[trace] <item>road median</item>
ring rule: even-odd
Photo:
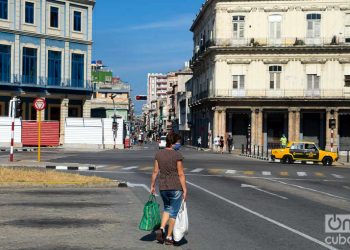
[[[85,176],[77,174],[59,172],[52,170],[41,169],[24,167],[2,167],[0,170],[0,187],[58,187],[62,186],[67,187],[117,187],[119,184],[119,182],[104,178],[93,176]]]

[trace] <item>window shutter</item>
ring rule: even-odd
[[[240,89],[244,89],[245,87],[245,77],[246,76],[242,75],[240,77]]]
[[[319,89],[319,85],[320,77],[315,75],[314,89],[318,89],[317,90]]]
[[[233,86],[232,84],[233,89],[237,89],[238,87],[238,75],[234,75],[232,76],[233,82]]]
[[[312,85],[313,75],[309,74],[307,76],[307,89],[310,90],[312,89]]]
[[[244,22],[240,22],[239,25],[239,38],[244,38],[244,27],[245,23]]]
[[[280,39],[281,37],[281,22],[277,22],[276,25],[276,38]]]
[[[314,25],[315,33],[314,33],[316,38],[320,37],[321,29],[321,25],[320,20],[316,21],[315,20]]]
[[[313,37],[313,21],[308,21],[307,24],[307,37]]]

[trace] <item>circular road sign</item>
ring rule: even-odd
[[[45,109],[46,107],[46,103],[45,99],[41,98],[36,98],[34,101],[33,105],[34,107],[37,111],[41,111]]]

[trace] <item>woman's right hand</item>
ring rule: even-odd
[[[156,191],[155,186],[151,186],[151,190],[150,188],[151,194],[155,195],[156,193]]]

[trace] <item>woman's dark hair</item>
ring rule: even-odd
[[[181,136],[179,134],[173,133],[169,133],[166,138],[166,147],[169,147],[167,148],[172,147],[170,146],[176,143],[180,140],[181,140]]]

